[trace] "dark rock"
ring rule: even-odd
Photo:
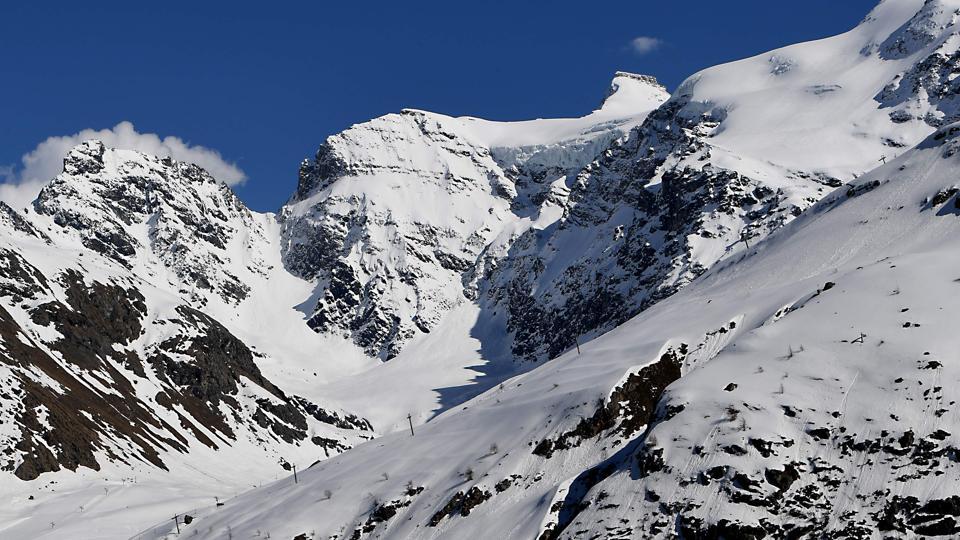
[[[766,481],[777,488],[780,493],[787,491],[793,483],[799,480],[800,476],[796,467],[791,464],[787,464],[782,471],[774,469],[766,469],[764,474]]]

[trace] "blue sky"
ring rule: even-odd
[[[105,128],[130,120],[139,132],[171,136],[215,150],[245,173],[246,181],[234,189],[255,210],[275,210],[294,190],[298,161],[312,154],[325,137],[355,123],[406,107],[502,120],[583,115],[598,105],[615,70],[654,74],[671,89],[699,69],[792,43],[831,35],[850,29],[876,4],[876,0],[808,0],[802,3],[762,0],[668,2],[498,1],[465,3],[445,1],[414,2],[32,2],[0,5],[0,123],[0,166],[20,167],[21,158],[49,137]]]

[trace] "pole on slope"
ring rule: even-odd
[[[412,422],[412,415],[408,413],[408,417],[407,415],[410,430],[411,434],[411,436],[415,436],[413,427]]]
[[[175,521],[177,533],[178,535],[180,534],[179,523],[178,515],[175,515],[172,519]]]
[[[576,348],[579,356],[581,354],[580,350],[579,341],[579,335],[575,335],[575,340]]]
[[[292,465],[294,478],[296,485],[298,482],[297,472],[296,470],[296,464]]]

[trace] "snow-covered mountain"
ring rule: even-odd
[[[25,497],[57,483],[82,484],[93,477],[124,485],[123,478],[162,475],[195,477],[221,458],[246,462],[250,476],[236,476],[232,489],[274,477],[279,471],[337,453],[375,434],[369,421],[334,406],[293,393],[283,374],[268,368],[280,358],[292,362],[281,344],[270,346],[267,324],[290,325],[305,345],[324,346],[289,306],[260,312],[262,317],[275,312],[278,321],[250,317],[264,303],[309,296],[309,284],[299,284],[284,271],[271,236],[280,230],[265,217],[252,214],[230,190],[196,166],[109,148],[91,141],[73,149],[65,159],[63,173],[45,187],[30,209],[20,213],[5,205],[0,208],[0,284],[0,333],[3,345],[0,366],[0,438],[3,442],[3,490]],[[25,529],[2,533],[31,538],[36,527],[57,529],[36,518]],[[158,501],[179,494],[155,492]]]
[[[302,163],[298,190],[282,212],[284,261],[295,274],[318,283],[317,302],[308,321],[312,328],[346,334],[369,353],[390,360],[411,340],[436,329],[446,313],[467,300],[463,294],[479,286],[469,277],[477,272],[480,261],[500,255],[520,232],[557,222],[569,193],[570,178],[668,98],[665,90],[653,79],[619,72],[602,107],[584,118],[505,123],[469,118],[453,118],[423,111],[407,110],[360,124],[327,139],[314,160]]]
[[[585,340],[610,329],[673,292],[737,249],[741,239],[758,241],[835,188],[897,155],[954,114],[949,95],[950,56],[957,47],[944,28],[953,22],[950,7],[939,2],[895,2],[882,5],[853,31],[834,38],[785,48],[695,74],[647,118],[638,113],[661,103],[666,97],[650,79],[619,73],[602,108],[584,119],[497,123],[410,111],[377,119],[330,138],[312,161],[302,165],[300,188],[284,212],[288,234],[285,259],[299,275],[322,282],[310,326],[347,334],[370,353],[391,359],[411,340],[436,328],[445,313],[462,301],[463,291],[483,309],[481,334],[509,334],[505,347],[488,346],[487,357],[549,359],[574,346],[578,334]]]
[[[951,327],[957,316],[955,239],[960,229],[956,182],[960,126],[948,125],[899,158],[826,197],[777,234],[735,258],[724,261],[682,291],[599,338],[442,415],[410,434],[398,431],[310,468],[296,485],[289,478],[242,495],[222,508],[206,512],[190,530],[202,537],[270,532],[271,536],[334,537],[576,538],[584,535],[617,538],[757,538],[951,536],[956,534],[957,439],[953,353],[958,344]]]
[[[301,167],[297,191],[276,215],[252,212],[228,189],[196,166],[85,142],[70,153],[60,174],[27,210],[0,207],[0,440],[5,441],[0,491],[15,502],[0,512],[0,534],[15,537],[164,537],[177,527],[170,515],[190,514],[184,532],[198,537],[393,538],[618,538],[909,537],[960,532],[950,362],[953,283],[958,121],[954,82],[959,60],[958,0],[886,0],[848,33],[703,70],[670,94],[651,77],[617,72],[599,109],[581,118],[499,122],[406,109],[331,135]],[[284,476],[221,504],[226,497]]]

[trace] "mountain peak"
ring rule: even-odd
[[[72,148],[64,159],[63,172],[71,175],[84,174],[94,174],[100,171],[104,168],[104,164],[103,157],[106,151],[106,148],[102,141],[93,139],[84,141]]]
[[[110,147],[100,140],[90,138],[71,148],[64,158],[62,172],[42,189],[38,200],[48,198],[56,192],[70,193],[75,197],[98,199],[102,196],[115,197],[120,193],[164,191],[199,190],[216,192],[223,191],[231,192],[228,186],[215,178],[205,169],[197,164],[162,155],[155,155],[138,150]],[[73,189],[80,184],[89,185],[79,190]],[[150,205],[138,205],[139,209],[144,211]]]
[[[86,247],[127,268],[154,261],[173,271],[177,279],[199,291],[194,297],[218,296],[226,303],[236,303],[246,297],[247,288],[237,276],[246,273],[247,266],[239,262],[232,268],[231,243],[250,245],[244,238],[259,238],[262,234],[249,211],[228,186],[218,181],[198,165],[130,150],[109,148],[100,141],[88,140],[70,150],[65,158],[63,171],[42,189],[32,206],[38,215],[50,217],[53,226],[65,234],[74,236]]]
[[[616,71],[601,105],[601,110],[606,110],[626,108],[635,109],[638,102],[645,102],[653,100],[657,103],[664,101],[670,96],[666,87],[657,80],[653,75],[638,74],[622,71]]]
[[[665,90],[667,88],[661,83],[660,83],[656,77],[652,75],[640,74],[624,71],[615,71],[614,78],[612,84],[616,84],[617,80],[623,78],[630,79]]]

